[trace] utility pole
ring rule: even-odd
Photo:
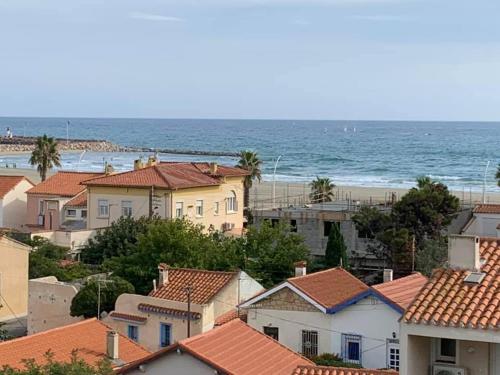
[[[97,309],[97,319],[100,320],[101,308],[101,283],[111,283],[114,281],[110,280],[109,280],[97,278],[96,280],[98,285],[98,290]]]
[[[66,142],[68,146],[69,143],[69,129],[70,121],[67,121],[66,126]]]
[[[191,334],[191,328],[190,324],[191,318],[191,294],[193,290],[191,286],[189,284],[185,289],[185,290],[187,297],[187,307],[188,311],[187,318],[187,338],[189,338]]]
[[[414,234],[412,241],[412,272],[416,271],[415,270],[415,255],[416,241],[415,236]]]

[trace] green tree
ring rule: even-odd
[[[29,162],[32,166],[36,165],[42,181],[45,181],[47,174],[48,170],[52,169],[54,166],[61,167],[60,158],[60,154],[57,148],[57,142],[53,137],[49,137],[45,134],[37,139],[35,143],[35,148],[32,153]]]
[[[497,167],[497,171],[495,177],[497,181],[497,186],[500,187],[500,163]]]
[[[278,283],[289,277],[293,276],[294,272],[294,263],[303,260],[307,260],[309,252],[302,237],[296,233],[291,232],[289,225],[281,224],[273,226],[269,221],[263,221],[260,227],[251,226],[248,231],[245,239],[239,239],[239,246],[243,246],[243,251],[246,255],[245,271],[260,282],[265,287],[269,287]]]
[[[94,366],[88,365],[85,361],[78,357],[78,351],[74,350],[72,353],[71,360],[67,362],[58,362],[54,360],[54,354],[50,351],[45,354],[45,364],[38,364],[32,359],[23,360],[25,369],[15,369],[9,366],[4,366],[0,368],[0,375],[110,375],[114,374],[112,367],[109,361],[105,360],[101,361]]]
[[[137,219],[132,217],[121,217],[112,223],[110,227],[104,229],[99,231],[94,238],[89,240],[87,244],[82,250],[81,258],[84,263],[91,264],[100,264],[106,259],[118,256],[125,256],[134,252],[137,241],[140,234],[144,234],[148,229],[148,225],[158,220],[157,218],[142,217]]]
[[[358,213],[357,213],[351,218],[355,224],[358,231],[358,235],[363,238],[374,239],[378,236],[377,235],[392,226],[392,221],[390,215],[381,211],[381,210],[375,207],[369,207],[365,206],[360,209]]]
[[[85,285],[75,296],[72,301],[70,310],[71,316],[82,316],[86,318],[96,317],[97,315],[99,288],[99,283],[101,284],[100,291],[100,312],[106,311],[109,312],[114,310],[116,300],[121,294],[128,293],[135,293],[135,290],[132,284],[125,280],[114,276],[104,280],[89,279]]]
[[[328,178],[324,178],[317,176],[315,180],[314,180],[309,184],[311,188],[310,198],[311,202],[315,203],[319,203],[328,202],[332,201],[334,197],[333,189],[335,188],[335,184]]]
[[[12,339],[13,338],[5,328],[2,327],[5,326],[6,323],[4,322],[0,322],[0,342]]]
[[[249,175],[245,177],[244,182],[244,208],[249,209],[250,190],[253,184],[253,181],[256,180],[261,181],[261,168],[262,162],[256,152],[246,150],[240,152],[240,158],[238,162],[237,166],[248,171]]]
[[[425,238],[439,238],[442,234],[442,230],[446,228],[457,214],[460,208],[459,199],[448,191],[447,185],[434,181],[427,177],[422,177],[417,180],[417,187],[409,190],[394,206],[392,213],[393,222],[396,228],[407,228],[415,237],[419,246]]]
[[[448,252],[447,241],[446,237],[441,237],[443,238],[425,240],[421,248],[417,251],[416,256],[416,270],[427,276],[430,276],[433,270],[437,268],[441,267],[447,262]]]
[[[325,253],[325,266],[329,268],[341,266],[347,270],[349,267],[347,251],[343,236],[340,230],[340,226],[337,224],[333,224],[329,234],[328,240]]]

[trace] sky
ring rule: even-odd
[[[0,0],[0,116],[120,117],[175,118],[239,118],[304,119],[498,121],[500,117],[500,0],[104,0]]]

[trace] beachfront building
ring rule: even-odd
[[[342,268],[335,268],[306,275],[306,267],[302,261],[296,265],[296,276],[242,303],[240,307],[247,310],[247,321],[250,326],[270,336],[291,349],[308,357],[312,357],[325,353],[331,353],[340,356],[343,361],[369,368],[384,368],[399,369],[399,319],[403,311],[427,279],[419,274],[415,274],[380,285],[376,287],[370,287]]]
[[[469,235],[474,235],[482,237],[500,237],[500,204],[480,204],[475,206],[472,212],[472,216],[462,230],[462,234]]]
[[[2,234],[0,237],[0,322],[14,321],[26,316],[27,312],[28,290],[28,267],[29,253],[31,248]]]
[[[0,342],[0,365],[8,366],[18,370],[26,370],[25,360],[33,359],[37,364],[43,365],[47,363],[49,359],[46,353],[51,353],[53,361],[69,363],[76,353],[78,358],[93,366],[106,359],[110,361],[111,366],[116,370],[129,364],[147,357],[151,354],[144,348],[120,334],[113,331],[99,320],[89,319],[83,321],[12,340]]]
[[[165,219],[185,218],[208,229],[237,232],[241,233],[243,226],[243,180],[249,173],[241,168],[219,165],[215,163],[183,162],[159,162],[152,156],[146,164],[136,160],[134,170],[100,177],[83,183],[87,188],[87,201],[88,229],[108,227],[112,222],[123,216],[139,217],[156,215]]]
[[[27,329],[28,336],[30,335],[55,328],[71,324],[82,320],[84,317],[74,317],[70,315],[70,309],[72,301],[82,286],[82,284],[77,282],[62,282],[53,276],[49,276],[30,280],[29,281],[28,312]]]
[[[301,235],[304,239],[306,245],[310,250],[311,255],[319,258],[324,257],[329,234],[334,225],[339,227],[346,245],[351,265],[355,267],[378,268],[382,270],[385,262],[367,250],[370,240],[359,237],[352,218],[359,210],[359,206],[350,201],[336,201],[331,202],[298,206],[293,206],[275,209],[259,209],[252,211],[254,221],[258,227],[264,221],[268,221],[273,224],[282,223],[289,225],[291,230]],[[391,209],[384,206],[376,206],[382,210]]]
[[[434,271],[428,282],[421,290],[407,309],[401,321],[401,375],[437,374],[468,375],[480,374],[500,375],[500,301],[500,239],[488,238],[484,239],[474,236],[450,236],[448,244],[448,266]]]
[[[30,180],[23,176],[18,176],[0,175],[0,228],[5,228],[23,231],[25,230],[27,206],[27,196],[26,192],[35,185]]]
[[[219,318],[234,310],[239,303],[263,290],[262,286],[244,272],[224,272],[177,268],[172,268],[160,263],[159,270],[159,279],[148,296],[133,294],[122,294],[115,303],[115,310],[109,314],[105,321],[115,329],[149,349],[155,351],[188,337],[188,328],[190,335],[195,335],[212,329]],[[190,303],[188,307],[188,294]]]
[[[208,332],[184,339],[144,359],[124,367],[116,372],[120,374],[139,375],[145,373],[149,375],[212,375],[217,374],[250,375],[259,374],[290,375],[297,374],[296,369],[305,366],[315,366],[310,360],[290,350],[278,342],[238,320],[234,320]],[[379,373],[364,372],[368,375],[379,375]],[[326,375],[335,373],[321,372]]]

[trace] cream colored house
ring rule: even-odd
[[[26,230],[27,200],[27,196],[26,192],[35,185],[30,180],[23,176],[16,176],[0,175],[0,228],[10,228],[23,231]]]
[[[240,168],[218,165],[214,163],[156,162],[154,158],[150,158],[149,162],[144,166],[138,161],[133,171],[109,175],[83,182],[87,189],[87,201],[88,229],[94,229],[106,227],[122,216],[140,217],[157,215],[166,219],[186,218],[196,224],[201,224],[207,229],[227,231],[241,230],[243,226],[243,181],[248,172]]]
[[[435,270],[430,279],[407,309],[401,321],[401,375],[500,375],[500,239],[491,238],[483,239],[473,236],[450,236],[449,242],[448,267]]]
[[[26,245],[2,235],[0,238],[0,322],[3,322],[21,317],[26,316],[27,312],[28,296],[28,272],[30,247]]]
[[[70,312],[71,302],[80,289],[81,285],[76,283],[67,283],[58,281],[56,277],[51,276],[29,280],[28,317],[28,335],[29,335],[74,323],[84,319],[81,317],[71,317]]]
[[[232,310],[242,301],[263,290],[262,286],[244,272],[224,272],[189,269],[171,268],[165,265],[159,265],[159,281],[157,285],[148,296],[129,294],[123,294],[117,299],[114,310],[104,321],[118,331],[152,351],[159,350],[187,337],[199,334],[211,330],[214,326],[217,318]],[[188,307],[188,293],[190,302]]]

